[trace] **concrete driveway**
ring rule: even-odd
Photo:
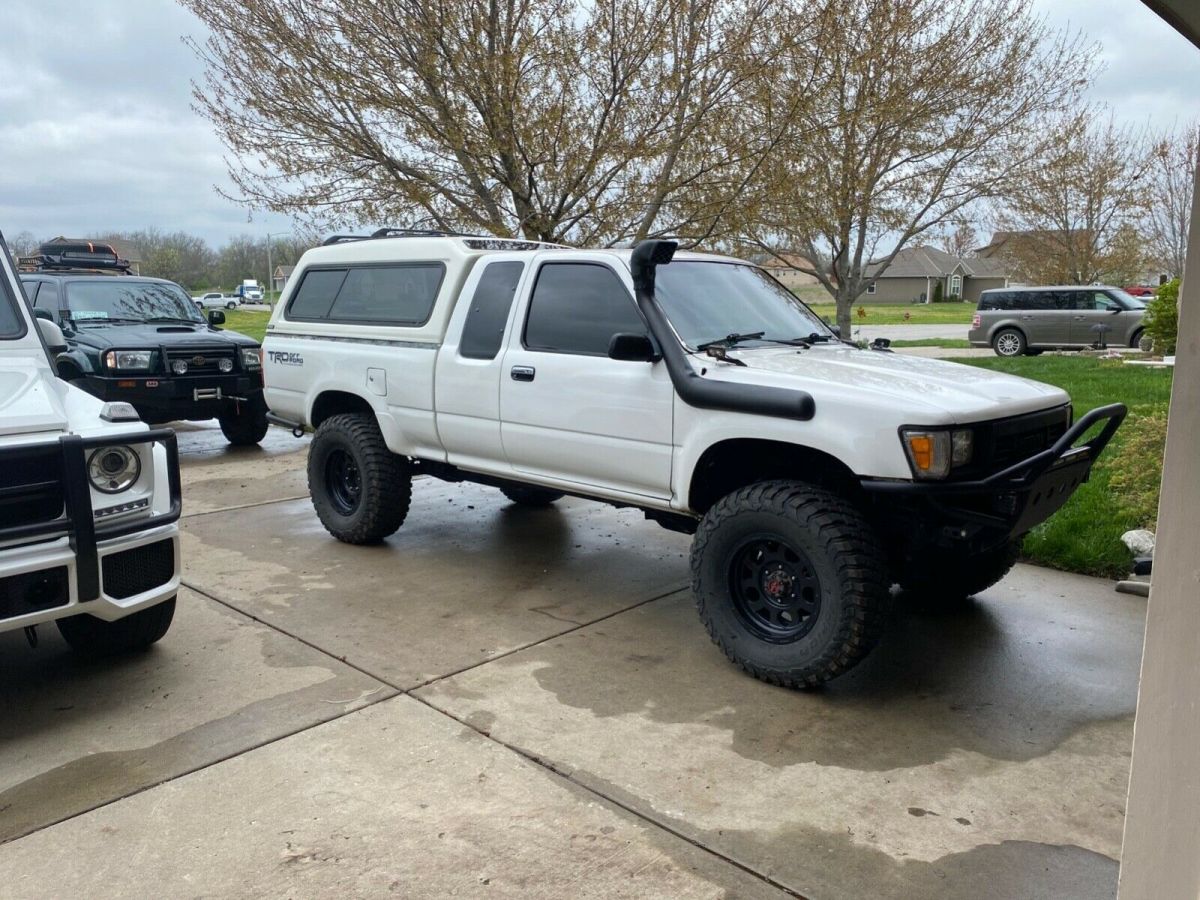
[[[897,613],[878,651],[850,676],[812,694],[775,689],[742,675],[709,643],[686,590],[688,539],[643,521],[639,514],[569,499],[540,512],[510,506],[496,490],[420,480],[405,528],[378,548],[341,546],[323,532],[305,495],[304,443],[274,428],[264,449],[231,451],[209,426],[180,426],[185,470],[184,582],[174,629],[153,651],[124,660],[81,664],[50,630],[32,652],[19,635],[0,638],[4,685],[0,719],[0,882],[10,896],[339,895],[570,897],[1102,897],[1114,894],[1145,602],[1112,592],[1109,583],[1023,566],[959,615]]]

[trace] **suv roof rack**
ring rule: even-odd
[[[358,241],[389,238],[418,237],[458,237],[466,239],[465,243],[472,249],[499,250],[531,250],[547,248],[558,248],[564,245],[550,244],[518,238],[505,238],[492,235],[475,234],[463,232],[431,229],[411,229],[384,227],[368,235],[336,234],[327,238],[322,242],[322,246]]]

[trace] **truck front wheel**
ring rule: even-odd
[[[260,396],[245,403],[238,403],[236,410],[227,413],[218,418],[221,430],[229,443],[235,446],[253,446],[259,444],[265,436],[269,427],[265,402]]]
[[[107,622],[87,614],[77,615],[57,621],[57,626],[62,636],[71,648],[86,655],[101,656],[130,652],[151,645],[163,637],[171,625],[176,603],[174,596],[167,600],[113,622]]]
[[[961,605],[970,597],[992,586],[1005,577],[1018,560],[1021,546],[1021,538],[985,552],[976,554],[961,554],[947,553],[927,556],[909,562],[899,574],[898,579],[906,600],[917,606],[931,610],[946,609]]]
[[[889,605],[889,591],[883,565],[884,554],[870,525],[852,504],[829,491],[796,481],[770,481],[749,485],[722,498],[703,516],[694,539],[691,554],[692,582],[699,614],[714,642],[742,669],[762,681],[794,688],[813,687],[847,671],[865,657],[878,640]]]
[[[309,452],[307,469],[309,490],[318,516],[329,533],[339,540],[351,544],[375,543],[394,533],[404,522],[411,501],[411,472],[407,461],[389,450],[373,417],[361,414],[341,414],[325,419],[316,431]]]

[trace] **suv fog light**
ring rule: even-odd
[[[92,486],[100,492],[112,494],[121,492],[132,486],[140,478],[141,466],[140,459],[134,451],[127,446],[116,446],[102,447],[92,452],[87,461],[87,473]]]
[[[172,362],[171,367],[172,372],[177,375],[184,375],[188,370],[188,364],[185,360],[177,359]]]
[[[233,368],[233,363],[232,359],[226,358],[221,358],[218,362],[218,368],[223,373],[231,372]]]

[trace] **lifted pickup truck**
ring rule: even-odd
[[[545,505],[567,493],[640,510],[662,526],[692,534],[691,578],[700,615],[713,639],[731,659],[757,678],[794,687],[815,685],[851,669],[877,642],[895,584],[925,598],[962,599],[998,581],[1014,564],[1023,534],[1055,512],[1081,483],[1126,413],[1116,404],[1074,421],[1068,395],[1057,388],[980,369],[849,345],[763,270],[734,258],[677,252],[672,241],[646,241],[631,250],[583,250],[492,238],[383,230],[369,238],[335,237],[304,255],[272,316],[264,346],[267,402],[276,423],[316,428],[307,465],[316,513],[333,536],[350,543],[378,542],[400,527],[408,511],[413,474],[496,485],[516,504]]]
[[[178,519],[180,512],[180,483],[174,432],[147,429],[127,403],[106,403],[57,377],[48,352],[65,350],[65,341],[58,324],[34,317],[17,281],[7,250],[0,250],[0,633],[23,629],[34,644],[38,625],[54,621],[70,646],[92,654],[125,651],[152,644],[166,633],[172,620],[179,581]]]

